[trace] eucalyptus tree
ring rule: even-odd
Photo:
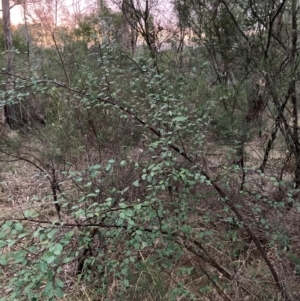
[[[155,9],[158,5],[159,1],[155,0],[123,0],[121,8],[123,15],[122,44],[128,48],[130,43],[132,51],[136,46],[138,35],[142,37],[148,48],[150,52],[151,57],[156,65],[156,59],[158,51],[158,35],[163,29],[159,24],[155,24]]]

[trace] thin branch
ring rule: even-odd
[[[268,257],[259,240],[245,220],[240,212],[235,205],[236,202],[231,201],[231,197],[214,181],[208,173],[201,169],[198,163],[194,162],[194,160],[184,151],[174,144],[170,143],[168,147],[180,155],[186,160],[190,163],[194,165],[198,165],[200,172],[212,186],[219,195],[221,199],[231,210],[236,216],[241,223],[255,245],[268,267],[271,273],[276,285],[283,296],[284,300],[290,301],[291,300],[287,293],[285,288],[279,279],[279,277],[274,267]],[[98,95],[97,99],[100,103],[107,104],[117,108],[130,116],[135,120],[146,128],[155,135],[160,138],[162,137],[161,131],[150,125],[145,121],[138,116],[137,117],[136,113],[120,104],[116,100],[111,97],[107,99],[99,96]],[[58,87],[61,87],[81,96],[90,97],[93,96],[88,93],[69,86],[64,83],[58,82],[51,80],[37,80],[36,84],[52,84]],[[24,80],[29,81],[30,79],[19,76],[15,76]],[[91,224],[91,226],[97,226],[97,224]],[[109,225],[109,227],[117,227],[115,226]],[[5,73],[2,69],[0,72]]]
[[[52,38],[54,42],[55,46],[57,52],[63,68],[66,80],[68,86],[70,86],[70,79],[68,73],[66,69],[65,63],[63,59],[60,51],[58,47],[54,33],[52,33]]]

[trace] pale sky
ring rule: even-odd
[[[23,23],[23,18],[22,7],[19,5],[16,6],[11,9],[11,23],[14,25],[18,25],[19,23]]]
[[[159,0],[157,1],[158,5],[154,7],[156,11],[153,13],[156,13],[157,17],[158,20],[163,23],[172,23],[172,5],[170,4],[170,0]],[[17,25],[24,22],[24,18],[23,20],[24,15],[23,10],[21,5],[16,5],[18,6],[14,6],[11,10],[11,22],[13,25]],[[64,0],[65,5],[67,4],[68,9],[72,12],[75,7],[71,5],[76,5],[88,7],[92,2],[95,2],[92,0]],[[1,12],[0,15],[1,17]]]
[[[64,8],[72,14],[75,14],[87,12],[90,7],[94,7],[97,1],[93,0],[59,0],[60,4],[59,9],[60,11],[63,7]],[[23,9],[21,5],[15,5],[11,10],[11,22],[13,25],[17,25],[21,23],[24,23],[24,14]],[[2,13],[0,11],[0,17],[2,17]],[[1,8],[1,1],[0,3],[0,10]],[[45,3],[48,0],[44,0]]]

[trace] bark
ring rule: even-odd
[[[122,32],[121,41],[123,49],[130,50],[132,51],[133,55],[134,55],[136,47],[137,37],[136,26],[136,21],[133,14],[134,10],[132,2],[129,0],[123,0],[122,5],[123,16],[122,25]]]
[[[122,6],[123,15],[122,24],[122,34],[121,38],[122,44],[123,49],[129,50],[130,48],[130,26],[128,21],[129,15],[129,11],[128,0],[124,0]]]
[[[246,116],[246,122],[251,122],[256,121],[260,118],[262,114],[265,109],[266,104],[264,99],[265,89],[265,79],[261,76],[257,81],[254,88],[252,88],[248,101],[248,112]]]
[[[291,87],[292,114],[293,116],[293,137],[292,137],[294,145],[294,154],[296,161],[295,178],[295,182],[296,188],[300,188],[300,145],[299,140],[298,117],[297,99],[296,92],[296,83],[295,76],[293,76]],[[292,5],[291,9],[292,13],[292,43],[291,60],[291,64],[294,71],[295,71],[295,67],[297,56],[297,42],[298,38],[297,35],[297,13],[296,0],[292,0]]]
[[[10,101],[10,92],[14,90],[14,84],[12,75],[10,75],[14,73],[14,66],[13,45],[11,28],[10,13],[10,9],[9,0],[2,0],[3,20],[3,28],[5,44],[6,56],[6,70],[7,74],[6,85],[6,101]],[[4,108],[4,111],[1,112],[1,124],[5,124],[5,116],[10,127],[13,127],[16,121],[15,105],[7,103]]]

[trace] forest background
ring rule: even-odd
[[[0,266],[1,300],[248,300],[299,300],[300,255],[299,202],[300,174],[299,107],[299,1],[295,0],[173,0],[169,2],[157,0],[140,0],[72,2],[60,0],[12,1],[2,0],[2,25],[0,35],[0,78],[1,82],[0,141],[1,191]],[[24,23],[11,25],[11,9],[21,7]]]

